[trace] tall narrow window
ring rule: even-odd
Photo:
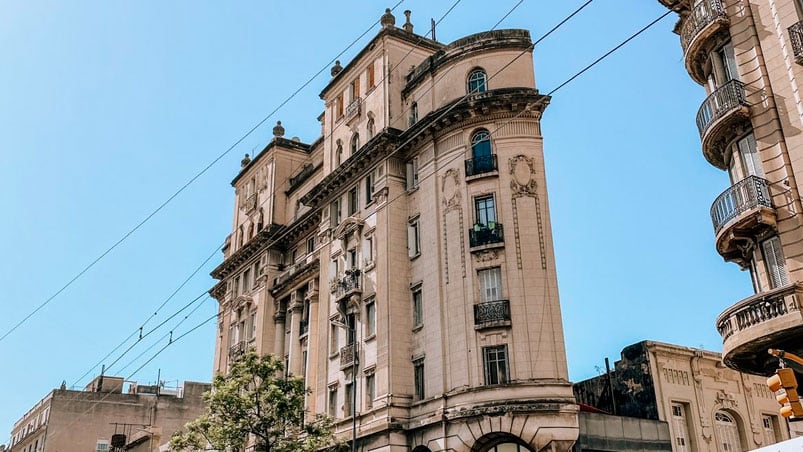
[[[374,137],[375,133],[375,122],[373,117],[370,117],[370,112],[369,114],[369,118],[367,122],[367,134],[368,140],[369,140]]]
[[[722,78],[719,84],[721,86],[731,80],[739,80],[739,76],[733,47],[730,42],[721,47],[717,52],[718,57],[722,65]]]
[[[336,418],[336,413],[338,393],[337,386],[329,386],[328,403],[328,415],[333,418]]]
[[[348,250],[347,255],[347,264],[349,269],[353,269],[358,268],[358,263],[357,252],[356,248],[353,248]]]
[[[335,158],[335,166],[338,166],[342,164],[343,150],[342,142],[338,139],[336,143]]]
[[[345,395],[346,399],[344,405],[344,417],[350,417],[354,412],[354,401],[355,399],[354,386],[353,382],[345,384]]]
[[[355,133],[352,137],[351,142],[351,154],[349,155],[353,155],[356,154],[360,147],[360,143],[359,134]]]
[[[414,158],[406,163],[406,180],[407,190],[409,191],[417,188],[419,183],[418,168],[418,158]]]
[[[374,62],[370,62],[368,66],[366,72],[367,84],[369,89],[375,86],[375,75],[374,68],[375,70]]]
[[[376,334],[376,305],[374,301],[367,302],[365,307],[366,313],[366,324],[365,331],[366,337],[370,337]]]
[[[336,99],[335,103],[336,119],[339,119],[343,117],[344,113],[344,103],[343,96],[341,93]]]
[[[507,345],[499,345],[499,346],[483,347],[483,358],[485,374],[485,385],[496,385],[508,383]]]
[[[350,83],[350,101],[352,102],[356,100],[360,97],[360,82],[359,77]]]
[[[715,421],[717,434],[718,450],[721,452],[738,452],[742,451],[741,441],[740,440],[739,429],[734,418],[722,411],[717,411],[715,414]]]
[[[373,407],[373,401],[375,397],[375,373],[371,373],[366,375],[365,380],[365,404],[367,410]]]
[[[415,124],[418,120],[418,109],[417,104],[418,103],[414,102],[410,105],[409,112],[409,126],[411,126]]]
[[[469,171],[472,173],[466,175],[472,175],[490,172],[496,170],[495,159],[492,153],[490,135],[488,131],[484,129],[480,129],[471,136],[472,159]]]
[[[775,236],[761,243],[762,247],[763,255],[767,270],[770,285],[772,289],[788,284],[788,279],[785,267],[785,261],[779,236]]]
[[[777,443],[779,439],[777,436],[776,431],[775,425],[777,422],[775,416],[767,415],[762,415],[762,421],[765,439],[765,445],[769,445]]]
[[[689,437],[685,409],[684,405],[679,403],[672,403],[671,406],[673,422],[672,422],[674,442],[673,450],[677,452],[685,452],[689,451]]]
[[[738,141],[737,145],[744,170],[745,176],[753,175],[760,177],[764,176],[760,158],[757,151],[756,141],[753,134],[751,133]]]
[[[374,263],[374,240],[372,235],[366,238],[363,252],[364,262],[366,266],[370,265]]]
[[[470,72],[467,81],[467,87],[468,93],[481,93],[487,91],[486,80],[487,78],[486,73],[483,69],[477,68]]]
[[[422,290],[420,285],[412,289],[412,300],[413,322],[414,329],[423,325],[423,307]]]
[[[355,215],[358,210],[359,203],[358,192],[358,188],[355,186],[349,191],[348,196],[348,216]]]
[[[485,269],[478,271],[478,275],[480,290],[480,298],[481,302],[486,302],[500,300],[502,299],[502,288],[501,267],[495,267],[493,268]]]
[[[249,325],[250,323],[249,339],[255,339],[256,337],[256,312],[252,312],[250,315]]]
[[[341,216],[340,201],[341,200],[337,199],[330,204],[330,223],[331,227],[337,227],[341,221]]]
[[[418,217],[408,223],[408,256],[412,258],[420,255],[421,251],[420,240],[420,227]]]
[[[355,314],[347,314],[346,319],[348,328],[347,331],[347,339],[346,346],[354,344],[356,337],[356,318]]]
[[[339,334],[339,330],[338,326],[334,325],[330,325],[330,354],[333,354],[339,351],[339,340],[338,336]]]
[[[420,400],[424,399],[425,395],[424,378],[424,359],[420,358],[413,361],[414,377],[414,400]]]
[[[315,250],[315,236],[313,235],[307,239],[307,254],[312,254]]]
[[[475,198],[475,212],[476,224],[487,227],[490,229],[494,228],[496,221],[496,217],[494,197],[492,196],[483,196],[481,197]]]
[[[374,172],[370,172],[366,175],[365,182],[365,202],[366,206],[371,204],[373,202],[374,190]]]

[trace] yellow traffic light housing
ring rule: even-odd
[[[772,392],[785,391],[777,396],[776,399],[782,406],[779,413],[784,417],[803,417],[803,409],[797,389],[798,386],[793,369],[789,368],[781,368],[776,371],[776,374],[767,379],[767,385]]]

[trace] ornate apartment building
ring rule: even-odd
[[[284,137],[284,126],[277,124],[272,141],[252,159],[247,156],[232,183],[236,194],[232,230],[224,246],[224,262],[212,272],[220,281],[211,291],[220,304],[214,371],[225,373],[229,364],[248,348],[285,357],[288,373],[303,376],[311,392],[305,404],[310,413],[325,413],[335,418],[338,435],[367,451],[567,451],[578,437],[577,408],[568,379],[545,180],[540,118],[549,100],[535,89],[531,39],[526,30],[487,31],[444,44],[414,33],[409,19],[399,28],[389,10],[382,16],[380,32],[343,68],[338,62],[320,96],[326,105],[319,117],[322,136],[310,144]]]
[[[714,201],[711,210],[717,252],[726,260],[734,262],[751,273],[755,294],[735,302],[720,314],[715,325],[723,338],[723,360],[729,367],[753,374],[768,375],[778,367],[778,360],[767,354],[767,348],[778,348],[799,354],[803,352],[803,314],[801,296],[803,289],[803,232],[801,226],[803,211],[797,178],[803,180],[803,107],[799,85],[803,80],[803,7],[799,0],[658,0],[680,16],[674,32],[679,33],[685,66],[691,78],[705,88],[707,96],[698,110],[696,120],[702,143],[703,154],[709,163],[729,174],[731,183]]]

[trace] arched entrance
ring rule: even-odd
[[[534,452],[524,441],[517,437],[508,433],[498,432],[494,432],[486,435],[477,440],[472,448],[472,452]]]
[[[743,450],[740,439],[739,427],[736,419],[730,414],[724,411],[716,411],[714,417],[716,429],[717,445],[718,452],[740,452]]]

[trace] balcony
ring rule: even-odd
[[[724,151],[727,145],[732,141],[740,127],[750,128],[749,110],[743,83],[737,80],[731,80],[709,95],[698,110],[696,121],[701,138],[703,152],[709,163],[721,169],[727,169],[724,159]]]
[[[722,313],[717,320],[716,326],[723,339],[723,361],[731,368],[753,374],[770,375],[778,366],[777,359],[767,353],[767,348],[775,348],[798,354],[803,354],[803,341],[799,340],[803,333],[803,314],[801,300],[803,293],[803,283],[794,283],[770,291],[757,294],[739,302]]]
[[[480,156],[465,160],[465,169],[466,179],[475,176],[492,173],[496,173],[498,170],[497,161],[497,157],[494,153],[490,155]]]
[[[745,242],[752,243],[755,238],[776,225],[776,213],[773,207],[769,191],[769,183],[764,179],[754,176],[749,176],[735,184],[718,196],[712,205],[710,212],[716,238],[717,251],[728,261],[735,261],[744,267],[749,264],[750,256],[743,253]]]
[[[358,97],[349,103],[345,111],[344,119],[349,124],[352,120],[360,115],[362,99]]]
[[[796,63],[802,65],[803,65],[803,20],[789,27],[788,31],[790,40]]]
[[[492,248],[505,245],[504,244],[503,224],[489,221],[488,225],[475,224],[473,228],[469,230],[469,239],[471,251],[478,251],[482,249]]]
[[[253,193],[249,195],[246,197],[245,202],[244,208],[247,213],[251,212],[255,210],[257,206],[257,193]]]
[[[696,82],[703,85],[707,82],[704,70],[710,50],[717,44],[716,39],[710,39],[722,31],[726,31],[729,24],[729,20],[721,0],[704,0],[694,5],[690,13],[684,20],[680,31],[681,43],[684,54],[684,60],[687,71]]]
[[[474,319],[475,329],[479,329],[502,326],[509,326],[511,318],[510,309],[510,304],[508,300],[497,300],[493,301],[482,302],[474,305]]]
[[[247,349],[246,341],[240,341],[229,347],[229,358],[235,359],[239,357],[245,353]]]
[[[349,345],[342,347],[339,354],[340,358],[340,366],[341,370],[345,369],[357,364],[359,360],[358,356],[359,350],[356,342]]]
[[[344,275],[333,280],[330,285],[331,292],[336,300],[339,301],[352,295],[358,295],[362,293],[361,284],[361,270],[354,268],[356,269],[347,270]]]

